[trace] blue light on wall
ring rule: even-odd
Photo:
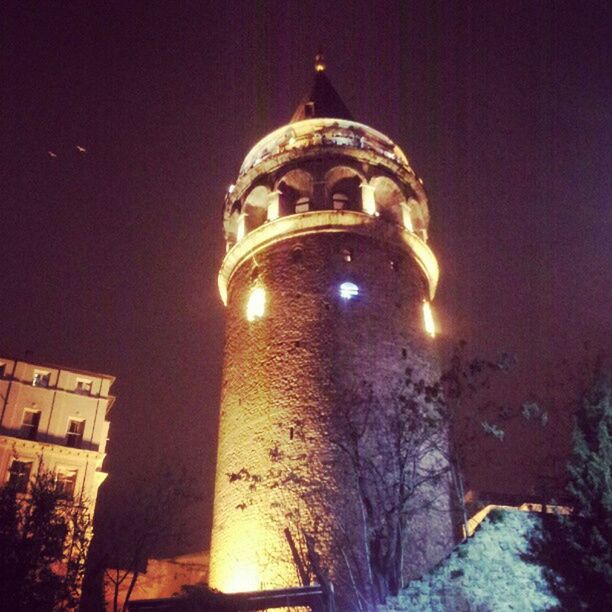
[[[349,282],[345,282],[340,285],[339,291],[340,293],[340,297],[346,300],[349,300],[359,295],[359,288],[356,284]]]

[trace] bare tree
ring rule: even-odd
[[[504,352],[498,358],[491,360],[478,357],[468,357],[466,344],[463,340],[453,350],[448,366],[442,374],[438,382],[431,386],[430,393],[434,401],[439,405],[450,434],[447,449],[447,458],[451,473],[456,505],[460,512],[464,538],[468,536],[468,517],[465,502],[466,495],[465,484],[465,474],[474,458],[473,449],[485,435],[501,441],[505,438],[507,422],[517,416],[517,412],[506,404],[500,402],[489,393],[494,379],[499,373],[507,373],[514,364],[514,357]]]
[[[261,490],[275,490],[274,503],[300,582],[306,585],[314,581],[331,590],[332,576],[341,599],[350,600],[346,607],[366,610],[394,595],[403,587],[417,561],[415,557],[426,524],[452,524],[457,507],[467,535],[464,475],[475,443],[484,436],[503,441],[505,421],[517,413],[492,400],[489,392],[494,376],[511,368],[513,361],[506,353],[494,360],[467,357],[465,342],[456,347],[447,370],[437,377],[425,381],[412,367],[406,369],[401,379],[360,383],[345,392],[333,411],[309,408],[302,418],[278,424],[277,442],[269,449],[271,468],[265,473],[250,473],[246,467],[228,476],[231,482],[246,483],[244,506],[250,505]],[[285,433],[289,424],[292,435],[288,441]],[[448,547],[452,538],[449,533],[444,544]],[[326,441],[322,450],[321,433]],[[449,489],[455,500],[449,500]]]
[[[249,483],[245,495],[245,504],[251,503],[261,489],[277,491],[278,509],[284,512],[284,532],[300,581],[305,584],[315,581],[331,590],[332,576],[337,586],[341,602],[350,608],[369,609],[403,587],[407,573],[407,541],[415,534],[409,534],[411,520],[425,512],[448,512],[448,478],[449,474],[445,406],[436,396],[435,387],[415,377],[412,370],[407,369],[404,378],[383,394],[376,392],[373,385],[365,382],[347,391],[335,412],[315,410],[291,424],[292,437],[289,441],[279,433],[286,430],[287,422],[279,424],[278,442],[270,450],[271,468],[266,474],[250,474],[246,468],[228,476],[230,481]],[[328,446],[323,451],[314,430],[327,432]]]
[[[103,517],[97,529],[104,539],[99,545],[98,562],[104,569],[104,581],[111,584],[113,612],[125,610],[140,576],[146,571],[147,563],[154,553],[169,545],[178,545],[185,540],[188,534],[188,525],[181,517],[181,513],[191,504],[199,499],[194,490],[192,481],[184,470],[177,470],[164,465],[156,473],[155,482],[140,479],[136,488],[131,489],[121,504]]]

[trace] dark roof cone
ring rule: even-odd
[[[290,123],[313,118],[332,118],[349,120],[353,120],[351,113],[325,74],[326,64],[322,53],[318,53],[315,59],[315,76],[313,85],[311,91],[300,103],[291,118]]]

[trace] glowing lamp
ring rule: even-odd
[[[315,71],[318,72],[323,72],[325,71],[326,65],[323,54],[322,53],[318,53],[315,58]]]
[[[247,308],[246,312],[247,320],[250,322],[263,317],[265,312],[266,295],[263,287],[256,287],[250,292],[247,304]]]
[[[434,338],[436,334],[435,324],[434,322],[433,315],[430,303],[427,301],[423,301],[423,318],[425,330],[427,334]]]
[[[340,297],[346,300],[349,300],[359,295],[359,288],[356,284],[349,282],[345,282],[340,285]]]

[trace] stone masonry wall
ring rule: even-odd
[[[319,519],[323,550],[333,550],[335,523],[357,524],[350,515],[356,508],[347,474],[330,443],[330,420],[320,416],[333,414],[363,381],[371,383],[381,403],[390,400],[407,366],[426,379],[437,375],[432,343],[423,330],[421,305],[425,294],[423,276],[400,241],[383,243],[347,232],[312,234],[279,242],[242,264],[232,277],[229,288],[210,575],[210,585],[226,592],[298,585],[299,581],[283,531],[287,524],[287,511],[304,504],[303,490],[298,497],[295,485],[273,489],[240,478],[230,483],[230,475],[263,476],[275,467],[272,456],[275,448],[298,449],[285,457],[287,461],[308,461],[309,484],[296,485],[315,488],[307,521]],[[435,512],[414,518],[407,541],[407,576],[417,576],[440,559],[452,544],[452,526],[449,512]],[[264,318],[251,322],[246,320],[246,305],[250,289],[257,285],[265,287],[267,302]],[[338,286],[347,280],[359,286],[360,296],[351,300],[341,299]],[[333,557],[327,560],[334,580],[342,581],[342,561]],[[442,483],[439,497],[443,508],[448,508],[449,492]],[[294,428],[296,423],[303,423],[308,439],[299,439]],[[319,449],[317,454],[300,453],[301,445]],[[351,262],[344,261],[345,252],[351,253]]]

